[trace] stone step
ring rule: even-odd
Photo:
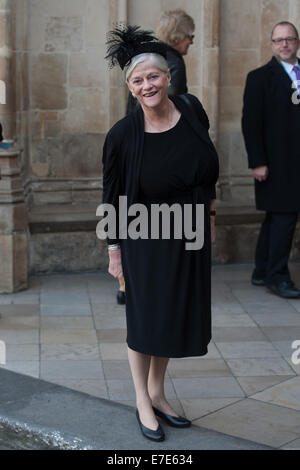
[[[160,443],[153,443],[142,436],[137,423],[134,409],[130,407],[104,399],[98,398],[38,379],[5,370],[0,367],[0,427],[3,423],[6,429],[18,431],[19,435],[26,437],[27,441],[38,442],[40,446],[49,446],[53,448],[87,450],[169,450],[271,450],[271,447],[192,425],[189,429],[181,430],[164,425],[166,440]]]

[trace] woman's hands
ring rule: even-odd
[[[268,177],[269,173],[268,167],[264,165],[265,166],[260,166],[254,169],[253,170],[253,175],[256,180],[260,182],[261,182],[265,181]]]
[[[109,257],[109,265],[108,272],[114,277],[120,279],[123,277],[123,273],[121,257],[121,252],[120,248],[115,250],[108,251]]]

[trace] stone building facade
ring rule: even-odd
[[[3,125],[5,138],[15,138],[15,151],[20,150],[17,179],[22,181],[23,193],[20,201],[8,202],[4,196],[4,184],[13,192],[12,175],[0,178],[0,213],[14,213],[13,204],[20,204],[26,208],[22,228],[16,223],[0,224],[0,261],[8,257],[3,240],[9,234],[23,234],[23,254],[17,263],[18,246],[14,248],[11,258],[21,272],[31,273],[106,268],[107,261],[105,243],[98,240],[95,235],[97,205],[101,202],[101,150],[106,132],[125,112],[127,91],[120,70],[109,70],[104,60],[106,33],[116,21],[123,21],[155,30],[158,16],[162,10],[182,7],[195,19],[196,28],[194,44],[186,57],[189,91],[199,97],[208,113],[211,124],[211,135],[219,150],[221,170],[218,188],[218,233],[214,253],[215,262],[243,262],[252,260],[254,246],[261,217],[254,209],[253,183],[247,162],[240,126],[243,89],[248,71],[266,62],[270,57],[268,42],[272,27],[277,21],[289,20],[300,26],[300,0],[177,0],[22,0],[0,0],[0,80],[5,80],[7,92],[6,105],[0,104],[0,121]],[[299,241],[297,235],[292,256],[298,259]],[[5,159],[3,151],[0,155],[0,173]],[[1,270],[0,283],[8,276]],[[24,250],[28,253],[26,269],[24,263]]]

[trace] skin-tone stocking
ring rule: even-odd
[[[178,416],[167,401],[164,392],[164,382],[167,365],[169,360],[168,358],[156,357],[148,355],[145,355],[128,348],[128,356],[136,394],[136,403],[141,422],[147,427],[151,429],[156,430],[159,425],[152,408],[152,404],[163,412],[173,416]]]
[[[169,358],[151,356],[151,360],[149,373],[148,380],[148,389],[152,402],[155,407],[169,415],[178,416],[172,408],[168,402],[165,396],[164,389],[164,383],[166,371],[169,360]]]
[[[125,292],[125,280],[123,275],[119,280],[119,290],[123,292]]]
[[[133,350],[128,347],[128,356],[132,375],[136,394],[136,403],[140,418],[143,425],[153,430],[156,430],[158,426],[158,422],[154,414],[152,407],[152,402],[148,392],[148,378],[151,360],[151,356],[142,354]]]

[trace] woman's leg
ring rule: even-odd
[[[119,288],[117,294],[117,303],[121,305],[124,305],[126,302],[125,285],[125,281],[123,275],[119,280]]]
[[[164,387],[165,374],[169,360],[169,358],[151,356],[151,360],[149,373],[148,384],[148,388],[149,394],[151,398],[153,406],[157,408],[167,414],[178,417],[177,413],[173,409],[168,402],[165,396]]]
[[[125,292],[125,280],[123,275],[119,280],[119,290],[123,292]]]
[[[132,375],[135,388],[136,396],[136,403],[139,414],[140,419],[143,425],[153,430],[156,430],[158,426],[158,422],[153,411],[152,406],[152,402],[148,390],[148,378],[151,359],[151,356],[140,353],[128,348],[128,356]]]

